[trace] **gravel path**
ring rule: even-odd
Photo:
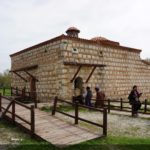
[[[123,114],[122,114],[119,112],[112,111],[112,113],[110,114],[108,114],[108,135],[115,136],[133,137],[141,137],[145,138],[150,137],[150,114],[149,116],[145,116],[143,115],[137,118],[135,118],[131,117],[129,113]],[[86,112],[80,112],[80,117],[93,121],[97,123],[101,123],[102,125],[102,114],[98,112],[88,111]],[[82,126],[86,126],[88,129],[93,131],[94,132],[100,132],[100,129],[96,127],[95,126],[80,122],[81,127]],[[71,123],[74,123],[74,120],[71,118],[65,116],[58,113],[56,113],[57,116],[63,118],[67,119],[65,120]],[[69,112],[69,114],[73,114],[73,112]],[[144,117],[146,118],[143,118]]]

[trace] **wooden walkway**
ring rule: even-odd
[[[53,116],[49,113],[42,111],[38,109],[35,109],[35,135],[43,139],[44,140],[49,142],[57,146],[66,146],[75,144],[89,140],[97,138],[102,136],[102,134],[96,134],[91,131],[90,131],[85,128],[66,122],[59,116]],[[23,118],[27,120],[30,120],[30,111],[18,105],[16,105],[16,114]],[[15,121],[25,127],[30,130],[30,126],[24,122],[19,119],[15,118],[17,119]],[[6,103],[2,105],[5,107],[7,107],[8,104]],[[7,112],[6,115],[9,116],[11,115]],[[4,99],[3,102],[5,102]]]

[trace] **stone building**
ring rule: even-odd
[[[149,98],[150,94],[150,63],[140,59],[141,50],[138,49],[121,46],[119,42],[112,41],[102,37],[97,37],[90,39],[83,39],[77,36],[80,32],[76,27],[72,27],[66,30],[67,35],[61,35],[47,41],[43,42],[10,55],[11,59],[11,83],[13,87],[19,87],[21,90],[24,86],[29,92],[37,92],[38,100],[43,101],[48,101],[56,95],[69,100],[73,95],[75,86],[84,84],[84,86],[90,86],[94,93],[94,86],[99,85],[106,94],[108,98],[127,98],[128,94],[131,89],[133,85],[138,85],[140,89],[143,94],[142,98]]]

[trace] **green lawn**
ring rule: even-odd
[[[6,88],[5,90],[5,94],[3,88],[0,88],[0,93],[5,96],[11,96],[11,92],[10,88]]]
[[[59,105],[58,107],[57,105],[57,110],[65,112],[73,111],[74,109],[74,107],[70,105]],[[52,107],[48,106],[44,106],[40,109],[43,111],[47,112],[51,112],[52,111]],[[79,111],[84,112],[89,111],[89,109],[85,108],[83,108],[79,107]]]
[[[97,139],[89,141],[75,145],[63,148],[59,148],[52,145],[46,142],[42,141],[38,141],[28,138],[29,139],[24,139],[20,144],[20,145],[14,148],[9,148],[9,150],[100,150],[98,149],[105,150],[141,150],[149,150],[150,146],[150,139],[137,138],[121,137],[116,137],[111,136],[101,139]]]

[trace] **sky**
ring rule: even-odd
[[[102,36],[108,39],[120,42],[120,44],[126,46],[134,48],[142,49],[141,55],[141,59],[150,58],[150,0],[0,0],[0,72],[4,71],[11,68],[11,61],[9,55],[18,51],[36,44],[55,37],[65,33],[66,29],[72,26],[77,27],[81,32],[79,36],[82,38],[90,39],[96,36]]]

